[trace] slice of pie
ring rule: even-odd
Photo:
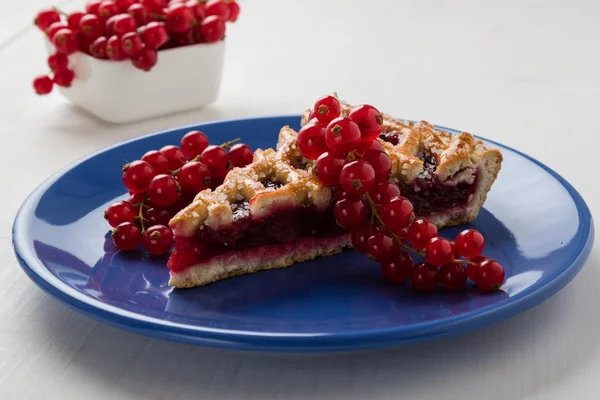
[[[477,217],[490,189],[500,170],[503,158],[501,152],[497,149],[487,147],[482,141],[467,133],[455,135],[435,129],[433,125],[423,121],[416,123],[405,121],[399,121],[388,115],[383,114],[382,133],[379,138],[392,160],[392,179],[400,188],[402,196],[408,198],[413,204],[417,217],[425,218],[436,224],[438,228],[472,222]],[[279,136],[278,148],[290,148],[289,144],[296,141],[295,133],[289,131]],[[346,117],[353,107],[342,101],[341,115]],[[302,156],[295,148],[287,159],[296,161]],[[310,109],[302,115],[302,126],[308,121]]]
[[[229,172],[223,184],[213,191],[207,190],[199,193],[191,204],[176,215],[169,223],[175,235],[175,247],[168,262],[171,274],[169,285],[181,288],[200,286],[229,277],[268,269],[284,267],[320,256],[335,254],[350,246],[349,232],[337,225],[332,210],[332,196],[331,189],[322,185],[310,171],[295,168],[286,157],[288,152],[268,150],[256,150],[253,163],[243,168],[235,168]]]
[[[333,205],[331,188],[323,186],[315,175],[310,163],[299,152],[296,144],[297,132],[287,126],[280,131],[277,149],[257,150],[252,165],[231,170],[221,185],[213,191],[207,190],[199,193],[191,204],[176,215],[169,223],[175,235],[175,247],[168,262],[171,276],[169,284],[181,288],[200,286],[233,276],[269,269],[289,266],[297,262],[338,253],[345,247],[351,247],[349,232],[337,225],[332,211]],[[502,156],[498,150],[487,148],[481,141],[466,133],[454,136],[438,130],[426,122],[413,123],[397,121],[386,115],[380,140],[393,161],[392,178],[401,187],[402,195],[412,200],[417,216],[428,218],[439,227],[470,222],[476,217],[501,166]],[[347,115],[351,107],[343,103],[342,115]],[[303,117],[302,123],[307,123],[308,111]]]

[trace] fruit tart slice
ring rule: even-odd
[[[426,122],[415,123],[397,120],[389,115],[380,114],[381,130],[379,141],[392,160],[391,180],[399,186],[402,195],[412,202],[417,218],[425,218],[434,223],[438,228],[472,222],[477,217],[490,189],[500,170],[503,157],[499,150],[487,147],[482,141],[467,133],[455,135],[435,129],[433,125]],[[296,142],[297,134],[288,129],[282,131],[279,136],[278,149],[289,149],[287,159],[300,166],[303,157],[297,149],[289,146]],[[341,116],[348,116],[353,108],[346,103],[341,102]],[[302,126],[309,121],[311,111],[307,110],[302,117]]]
[[[192,203],[176,215],[169,223],[175,235],[175,246],[168,263],[171,275],[169,284],[179,288],[200,286],[233,276],[269,269],[289,266],[294,263],[341,252],[342,248],[350,246],[349,232],[337,225],[332,210],[332,192],[308,171],[295,168],[285,152],[268,149],[256,151],[253,163],[243,168],[235,168],[229,172],[222,185],[213,191],[207,190],[200,192]]]

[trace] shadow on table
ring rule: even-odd
[[[576,280],[564,290],[546,302],[514,318],[481,330],[451,338],[397,348],[346,353],[312,354],[292,354],[258,353],[205,348],[147,338],[90,321],[52,301],[53,311],[23,317],[41,323],[40,329],[29,330],[37,335],[54,335],[56,357],[68,359],[68,367],[87,372],[89,378],[127,395],[142,394],[147,398],[166,396],[170,398],[194,394],[195,398],[239,398],[254,397],[308,398],[315,396],[330,398],[368,398],[369,394],[410,398],[420,395],[425,398],[446,393],[479,395],[484,391],[488,399],[521,397],[542,390],[550,390],[553,385],[583,370],[595,353],[598,332],[584,328],[598,326],[599,313],[591,312],[590,306],[600,303],[600,292],[583,287],[600,281],[599,258],[593,253],[586,266]],[[90,326],[87,337],[74,341],[68,330],[84,324]],[[48,301],[40,291],[34,291],[41,301]]]

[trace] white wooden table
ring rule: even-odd
[[[273,355],[210,349],[151,339],[112,328],[68,310],[38,289],[19,268],[11,248],[11,224],[22,201],[38,183],[69,162],[108,145],[149,132],[212,119],[300,112],[320,94],[337,91],[342,97],[356,103],[371,103],[390,113],[470,131],[524,151],[555,169],[579,190],[597,217],[600,207],[596,161],[600,132],[597,121],[600,93],[600,2],[589,0],[421,1],[243,0],[240,22],[229,30],[226,68],[220,101],[202,110],[124,126],[104,124],[81,113],[55,93],[44,99],[34,96],[30,80],[46,68],[41,34],[30,25],[36,10],[53,2],[46,0],[4,0],[0,21],[0,191],[0,263],[0,399],[318,399],[471,399],[598,399],[600,388],[600,254],[596,247],[586,267],[570,285],[542,305],[502,323],[458,337],[397,349],[334,355]],[[82,2],[63,1],[60,6],[68,10]]]

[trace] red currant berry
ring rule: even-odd
[[[69,69],[65,68],[66,69],[61,69],[54,72],[53,80],[56,85],[63,87],[70,87],[75,76],[73,71]]]
[[[224,182],[224,180],[231,169],[227,168],[223,169],[211,170],[211,183],[212,181],[211,188],[213,190]]]
[[[117,7],[120,11],[121,12],[127,12],[127,10],[134,4],[138,2],[135,0],[115,0]]]
[[[228,21],[231,22],[235,22],[237,19],[239,15],[240,11],[240,7],[235,1],[231,1],[227,3],[229,7],[229,17]]]
[[[338,100],[333,96],[327,95],[329,96],[324,96],[317,100],[313,108],[315,117],[323,126],[327,126],[334,118],[339,118],[341,111],[341,106]]]
[[[99,6],[98,12],[100,17],[101,17],[106,20],[107,19],[114,15],[118,14],[119,10],[116,4],[113,0],[104,0]]]
[[[60,22],[55,22],[48,27],[45,33],[51,41],[53,37],[59,30],[64,29],[70,29],[64,23]]]
[[[347,192],[340,186],[336,186],[333,192],[333,197],[336,202],[346,198],[350,198],[355,200],[361,197],[351,194]]]
[[[212,184],[210,171],[208,167],[202,163],[197,161],[190,161],[182,167],[178,175],[179,182],[183,191],[193,194],[197,194],[201,191],[211,187]]]
[[[442,286],[449,290],[456,290],[462,288],[466,284],[467,278],[467,271],[462,264],[458,263],[449,263],[442,266],[439,271],[439,280]]]
[[[475,282],[477,281],[481,265],[484,261],[489,260],[489,258],[484,256],[480,256],[471,260],[471,261],[467,266],[467,268],[468,278]]]
[[[79,24],[81,19],[85,14],[82,12],[77,11],[68,15],[67,20],[67,24],[69,28],[70,29],[74,31],[78,31],[80,28]]]
[[[409,200],[403,197],[398,197],[393,199],[387,204],[381,207],[380,212],[380,216],[384,224],[391,230],[396,233],[409,226],[414,217],[413,206]]]
[[[367,215],[367,207],[362,199],[355,199],[347,198],[337,202],[334,206],[334,213],[337,223],[341,226],[347,228],[353,228],[359,226],[365,219]]]
[[[367,245],[368,249],[367,254],[379,263],[385,263],[394,260],[398,255],[400,249],[394,238],[388,234],[380,231],[370,237],[367,241]]]
[[[155,175],[155,171],[149,163],[139,160],[137,160],[123,166],[123,182],[127,189],[132,193],[141,193],[147,190],[151,181]]]
[[[34,20],[35,25],[37,25],[39,29],[45,32],[50,25],[56,22],[60,22],[60,15],[53,9],[46,9],[39,12],[36,16]]]
[[[104,36],[109,37],[115,35],[116,35],[115,29],[114,28],[116,23],[124,14],[119,14],[121,15],[117,15],[111,16],[107,21],[106,19]]]
[[[131,251],[137,248],[140,242],[142,234],[140,228],[135,224],[131,222],[124,222],[113,229],[111,236],[112,236],[114,244],[122,251]]]
[[[208,16],[214,16],[218,17],[223,21],[227,21],[229,18],[229,7],[224,1],[220,0],[211,0],[206,3],[206,12]]]
[[[53,87],[53,82],[51,78],[45,75],[44,76],[40,76],[36,77],[33,81],[33,85],[35,92],[39,95],[45,95],[51,92]]]
[[[79,27],[83,35],[88,38],[92,40],[102,36],[104,32],[104,22],[97,16],[93,14],[86,14],[80,19],[79,23]]]
[[[164,225],[157,225],[149,228],[144,234],[142,239],[142,243],[147,252],[152,255],[158,256],[166,254],[170,249],[174,241],[173,234],[170,228]]]
[[[179,197],[180,188],[175,178],[166,174],[160,174],[153,178],[148,188],[148,195],[153,204],[163,207],[169,206],[175,203],[175,202]]]
[[[156,14],[157,13],[161,13],[166,5],[167,1],[163,0],[139,0],[139,3],[144,6],[151,12]]]
[[[199,155],[208,147],[209,143],[208,139],[204,133],[199,131],[191,131],[185,134],[181,140],[181,150],[188,158],[192,159]]]
[[[121,46],[124,52],[129,55],[133,55],[137,53],[141,50],[143,46],[143,42],[136,32],[129,32],[121,37]]]
[[[200,161],[212,170],[223,170],[227,169],[228,160],[227,153],[222,147],[214,145],[210,145],[200,154]]]
[[[149,17],[149,13],[147,8],[141,4],[135,3],[130,6],[126,11],[133,17],[136,22],[137,26],[142,26],[148,23]]]
[[[164,23],[155,21],[147,24],[144,29],[142,34],[142,38],[145,44],[151,48],[157,49],[161,46],[166,43],[168,39],[168,35]]]
[[[401,192],[397,185],[393,183],[389,182],[381,182],[374,185],[369,192],[369,195],[376,206],[380,207],[389,203],[393,198],[400,197]]]
[[[404,228],[398,232],[396,232],[396,234],[400,240],[401,239],[405,244],[407,244],[408,234],[408,228]]]
[[[155,150],[150,150],[142,156],[141,160],[146,162],[152,166],[156,174],[163,174],[168,172],[169,166],[169,161],[164,154],[159,151]]]
[[[190,30],[195,22],[193,12],[184,4],[180,3],[176,3],[170,6],[166,14],[165,24],[168,30],[175,33],[184,33],[190,31]]]
[[[116,35],[121,36],[125,35],[126,33],[135,32],[137,28],[137,24],[135,20],[131,15],[127,14],[118,14],[113,26],[113,29]]]
[[[428,262],[434,265],[439,266],[452,262],[454,255],[454,250],[449,240],[441,237],[433,237],[428,243],[425,249],[427,254],[426,258]]]
[[[371,189],[375,183],[375,172],[372,166],[368,163],[362,160],[355,160],[344,165],[340,174],[340,183],[343,189],[349,193],[358,195],[365,193]]]
[[[369,250],[368,243],[369,238],[376,234],[380,233],[380,228],[376,224],[366,223],[357,228],[352,230],[351,235],[351,241],[354,248],[357,251],[364,254],[367,254]]]
[[[56,53],[51,55],[50,55],[47,60],[48,65],[52,71],[59,69],[62,69],[67,67],[69,62],[68,57],[64,54]]]
[[[140,192],[138,193],[130,193],[130,197],[128,198],[127,202],[136,208],[139,208],[140,204],[144,201],[144,205],[146,205],[150,202],[146,199],[146,193],[144,192]]]
[[[75,52],[79,49],[79,39],[76,33],[75,33],[70,29],[64,28],[57,31],[52,37],[52,41],[58,53],[67,54],[71,54]]]
[[[408,228],[408,239],[410,244],[416,249],[420,250],[425,249],[428,244],[430,240],[438,235],[438,230],[436,225],[426,220],[420,219],[414,221]]]
[[[315,165],[316,173],[321,183],[327,186],[334,186],[340,184],[340,175],[345,163],[345,159],[335,153],[326,151],[317,158]]]
[[[106,49],[107,47],[107,39],[104,37],[100,37],[96,39],[95,39],[90,46],[89,51],[91,55],[97,58],[102,59],[106,59],[107,57]]]
[[[197,23],[199,23],[205,19],[207,15],[206,10],[205,4],[196,0],[188,0],[185,4],[192,12]]]
[[[439,273],[437,267],[426,262],[422,262],[416,265],[412,273],[411,279],[411,283],[414,289],[423,292],[433,292],[437,288],[439,280]]]
[[[127,54],[126,54],[121,46],[121,42],[119,37],[113,34],[107,41],[107,47],[106,49],[107,55],[111,60],[118,61],[127,58]]]
[[[456,251],[460,256],[467,258],[474,258],[480,255],[483,251],[485,242],[483,237],[479,231],[472,229],[467,229],[458,234],[455,241]]]
[[[99,7],[103,0],[92,0],[87,3],[85,10],[88,14],[92,14],[96,16],[99,16]]]
[[[395,283],[403,283],[410,279],[412,275],[414,267],[414,263],[412,258],[409,253],[404,250],[400,249],[396,257],[392,260],[387,262],[381,263],[381,270],[384,277],[388,280]]]
[[[171,218],[171,213],[165,209],[156,207],[152,207],[145,210],[144,214],[144,218],[146,219],[150,226],[157,225],[168,225]]]
[[[200,29],[201,34],[205,42],[209,43],[218,41],[223,39],[225,35],[226,28],[225,23],[222,19],[214,15],[210,15],[201,22]]]
[[[134,222],[136,211],[130,203],[124,201],[120,201],[112,204],[104,213],[104,217],[113,228],[124,222]]]
[[[298,133],[297,142],[298,147],[302,155],[306,158],[311,160],[315,160],[322,154],[328,150],[325,140],[325,129],[318,121],[314,120],[309,122],[302,127]]]
[[[131,57],[131,61],[134,66],[139,69],[145,71],[149,71],[156,65],[158,56],[157,51],[151,48],[144,46],[143,48]]]
[[[326,127],[325,139],[328,147],[333,151],[343,154],[349,153],[356,149],[360,142],[361,133],[359,127],[351,119],[344,117],[339,117],[332,120]]]
[[[485,291],[491,291],[498,290],[504,282],[505,276],[504,268],[496,260],[488,259],[480,263],[474,282],[481,289]]]
[[[351,110],[348,116],[353,121],[359,126],[361,133],[361,140],[364,142],[371,142],[377,138],[380,134],[383,121],[383,115],[374,107],[370,105],[361,105]]]
[[[388,154],[384,151],[373,150],[369,150],[360,158],[369,163],[373,168],[375,172],[376,181],[381,182],[385,182],[389,180],[390,175],[392,167],[392,163],[391,159]]]
[[[357,148],[356,151],[359,155],[365,154],[367,151],[371,150],[384,151],[384,147],[383,146],[379,140],[374,140],[370,142],[361,142]]]
[[[172,145],[167,145],[160,149],[160,152],[166,157],[169,162],[169,170],[174,171],[180,168],[186,162],[186,158],[184,154],[178,146]]]
[[[249,146],[244,144],[240,143],[233,146],[229,149],[228,156],[232,166],[235,167],[243,167],[253,162],[253,153]]]

